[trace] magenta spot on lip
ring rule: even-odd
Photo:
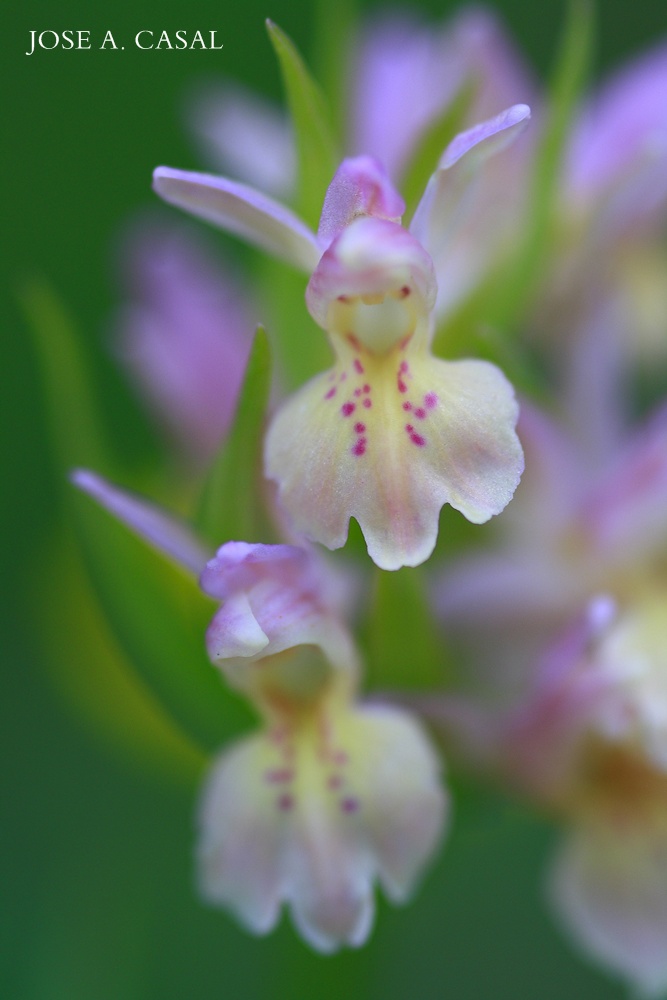
[[[276,803],[279,810],[286,812],[293,809],[295,802],[294,797],[288,793],[284,793],[277,798]]]
[[[416,433],[411,433],[410,436],[412,443],[419,447],[425,446],[426,442],[424,437]]]
[[[364,384],[362,388],[362,392],[365,394],[369,394],[371,391],[371,387],[368,383]]]
[[[351,797],[347,797],[342,799],[340,805],[342,811],[347,814],[351,814],[357,812],[359,808],[359,800],[355,798]]]
[[[354,391],[353,395],[357,398],[361,396],[362,392],[362,390],[360,388],[356,388]]]
[[[325,395],[324,399],[330,399],[334,397],[337,391],[336,387],[331,387]]]
[[[428,392],[424,397],[424,404],[427,409],[432,409],[437,405],[438,399],[437,395],[433,392]]]
[[[349,302],[349,297],[343,294],[342,294],[337,297],[338,302],[345,303]]]
[[[349,760],[348,754],[343,750],[337,750],[332,753],[331,757],[333,761],[337,764],[342,765],[347,764]]]
[[[341,408],[342,415],[346,417],[352,414],[356,410],[356,405],[352,402],[345,402]]]
[[[363,406],[368,409],[372,407],[372,403],[371,399],[367,397],[363,401]]]
[[[352,449],[353,455],[357,456],[361,456],[365,454],[366,450],[366,437],[360,437],[355,444]]]
[[[398,386],[399,392],[403,393],[407,392],[407,384],[402,380],[404,379],[399,378],[398,381]]]
[[[426,415],[426,410],[420,407],[415,410],[415,417],[420,420],[421,420],[425,419]]]
[[[405,298],[409,295],[411,290],[409,286],[403,286],[400,290],[399,295],[400,293],[401,298]]]
[[[408,412],[412,410],[412,403],[408,401],[405,401],[402,405],[403,410],[407,412]]]
[[[409,367],[407,362],[406,361],[402,361],[400,365],[399,372],[403,374],[407,373],[409,371]]]
[[[364,373],[364,368],[361,362],[358,358],[355,358],[353,363],[355,368],[356,372],[360,374]]]
[[[277,768],[265,772],[265,779],[268,783],[273,784],[287,783],[293,780],[294,774],[293,768]]]
[[[343,779],[341,775],[331,775],[328,779],[327,784],[328,788],[332,790],[336,790],[340,788],[343,783]]]
[[[366,427],[364,423],[360,422],[357,422],[354,427],[355,432],[358,434],[362,434],[366,431]]]
[[[408,434],[413,433],[414,429],[413,425],[409,423],[405,425],[405,429]]]
[[[344,371],[340,374],[339,381],[343,382],[344,381],[347,379],[347,373],[348,372]]]

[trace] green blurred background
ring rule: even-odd
[[[6,177],[3,192],[7,219],[2,309],[2,510],[4,602],[2,716],[0,734],[3,745],[2,945],[0,997],[10,1000],[132,1000],[287,998],[301,1000],[349,996],[379,1000],[422,998],[544,1000],[620,998],[624,991],[578,959],[553,927],[541,904],[544,859],[555,834],[536,820],[480,792],[459,798],[453,834],[413,905],[400,911],[381,906],[377,928],[367,949],[326,959],[311,954],[286,926],[261,942],[242,934],[225,914],[201,907],[193,891],[192,862],[194,790],[187,784],[150,774],[93,736],[56,691],[42,654],[52,638],[43,624],[62,584],[50,544],[59,530],[59,472],[50,458],[35,360],[17,302],[17,289],[34,274],[47,277],[70,309],[90,345],[102,404],[119,446],[137,463],[151,459],[153,436],[108,352],[107,327],[118,295],[115,249],[122,229],[133,214],[151,204],[150,175],[154,165],[202,166],[181,122],[185,97],[194,85],[222,74],[240,79],[264,93],[278,95],[278,73],[262,23],[270,15],[309,53],[323,9],[309,0],[273,0],[117,3],[112,6],[28,1],[21,9],[6,9],[3,37]],[[218,29],[222,52],[169,52],[57,51],[25,56],[31,29],[89,28],[94,37],[107,29],[128,42],[139,29]],[[596,74],[603,73],[667,33],[665,2],[599,0]],[[560,0],[505,0],[493,4],[540,75],[548,74],[565,11]],[[52,637],[60,657],[81,645],[76,616]],[[438,19],[456,6],[425,0],[419,6]],[[76,667],[85,673],[88,663],[79,653]],[[337,18],[333,1],[326,17]]]

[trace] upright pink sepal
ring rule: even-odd
[[[318,239],[322,247],[326,248],[338,234],[356,218],[362,216],[371,216],[398,222],[405,211],[405,202],[393,185],[383,165],[377,159],[367,156],[345,159],[338,169],[327,191],[318,230]]]

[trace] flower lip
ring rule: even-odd
[[[344,946],[358,947],[368,938],[373,920],[375,883],[379,883],[392,902],[403,903],[410,897],[448,822],[448,798],[441,785],[439,760],[417,721],[401,708],[326,703],[326,726],[321,715],[297,730],[268,730],[237,743],[218,758],[204,791],[199,823],[198,863],[200,891],[209,902],[228,907],[253,932],[264,935],[278,923],[282,903],[288,906],[299,934],[318,951],[329,954]]]
[[[421,315],[428,316],[434,306],[437,288],[435,274],[430,256],[412,235],[395,222],[373,217],[359,217],[342,231],[323,255],[309,282],[306,293],[306,302],[311,315],[322,328],[328,329],[330,305],[337,299],[343,298],[379,297],[378,301],[391,293],[399,293],[406,288],[416,299],[415,306]]]

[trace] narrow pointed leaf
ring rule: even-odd
[[[593,55],[594,29],[592,4],[587,0],[570,0],[568,17],[550,89],[546,128],[536,156],[528,217],[530,222],[516,268],[516,284],[531,287],[538,280],[549,250],[554,244],[553,236],[562,165],[576,107],[587,82]]]
[[[54,291],[45,281],[35,279],[25,283],[20,292],[20,299],[27,322],[27,329],[33,340],[45,395],[52,449],[59,467],[65,471],[75,464],[109,468],[110,454],[95,398],[89,361],[74,334],[72,321]]]
[[[550,87],[546,111],[546,122],[535,158],[530,189],[527,194],[528,210],[525,214],[526,224],[516,252],[500,264],[445,321],[437,332],[433,343],[436,353],[446,350],[449,356],[459,351],[466,351],[471,330],[487,324],[506,332],[517,331],[521,320],[530,307],[556,241],[554,235],[557,219],[560,174],[575,108],[586,83],[592,60],[594,35],[593,5],[586,0],[571,0],[560,49]]]
[[[442,153],[457,134],[461,132],[477,90],[475,79],[467,79],[462,85],[438,118],[429,126],[421,137],[411,158],[405,169],[399,188],[405,199],[406,205],[405,224],[410,221],[430,178],[437,168]]]
[[[50,543],[48,559],[53,571],[49,578],[34,573],[35,600],[45,613],[40,636],[49,673],[61,695],[97,738],[107,743],[135,767],[140,765],[153,777],[172,783],[190,785],[199,779],[207,758],[168,717],[127,659],[110,630],[71,539],[59,536]],[[52,577],[57,577],[59,584],[55,589],[52,585]]]
[[[267,20],[267,30],[279,63],[293,124],[297,149],[299,174],[297,184],[299,199],[297,208],[307,223],[316,228],[327,187],[333,176],[338,163],[337,149],[329,114],[322,93],[310,74],[302,58],[291,39],[276,25]]]
[[[61,468],[65,502],[72,516],[86,566],[95,585],[105,617],[131,663],[169,716],[198,748],[216,748],[230,732],[237,732],[249,718],[244,706],[226,691],[216,670],[208,663],[204,649],[204,629],[215,607],[200,594],[194,582],[172,567],[87,498],[81,495],[67,482],[67,471],[71,465],[106,465],[106,448],[90,382],[89,367],[72,324],[55,294],[45,284],[33,283],[23,293],[24,308],[39,357],[54,455]],[[118,726],[131,725],[131,720],[119,717]]]
[[[314,7],[314,22],[313,64],[331,111],[332,122],[337,135],[344,135],[347,127],[347,121],[349,97],[349,57],[354,45],[354,40],[358,33],[358,16],[356,0],[338,0],[336,7],[336,15],[333,19],[330,0],[316,0]]]
[[[80,537],[85,561],[108,621],[135,668],[168,714],[199,748],[210,751],[220,746],[230,735],[242,729],[249,716],[245,709],[225,687],[218,672],[208,661],[204,645],[204,632],[215,608],[199,591],[194,580],[150,548],[88,497],[76,494],[72,500],[76,527]]]
[[[256,333],[231,431],[214,461],[202,494],[196,521],[200,534],[216,548],[228,540],[271,541],[273,532],[263,511],[261,494],[262,482],[261,470],[263,434],[271,381],[271,355],[267,334],[260,326]]]

